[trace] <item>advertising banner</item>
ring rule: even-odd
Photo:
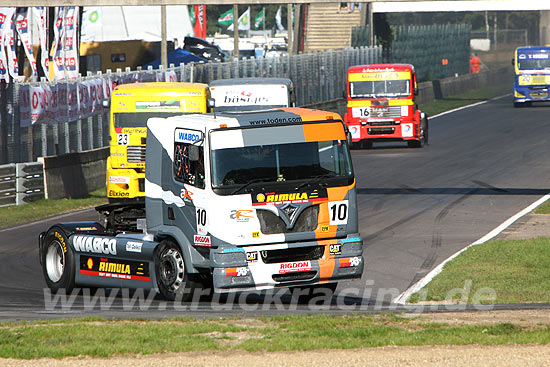
[[[33,54],[32,45],[32,41],[30,29],[29,24],[29,8],[26,7],[16,8],[16,27],[19,38],[23,44],[26,55],[32,70],[32,80],[36,82],[38,78],[36,62]]]
[[[8,67],[8,61],[5,50],[6,46],[9,47],[9,40],[6,36],[8,33],[8,29],[11,27],[13,15],[15,11],[15,8],[0,8],[0,80],[4,80],[9,82]]]
[[[34,7],[33,10],[33,20],[37,25],[39,35],[39,39],[41,51],[41,65],[45,75],[48,80],[50,80],[49,69],[49,55],[47,41],[47,30],[46,32],[47,24],[47,7]]]

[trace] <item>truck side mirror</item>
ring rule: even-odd
[[[515,60],[513,59],[512,58],[511,63],[514,67],[515,64]]]
[[[199,161],[199,147],[194,145],[190,145],[188,148],[188,157],[190,161]]]
[[[419,91],[418,92],[418,88],[415,87],[413,90],[413,94],[416,96],[417,96]]]
[[[215,107],[215,99],[213,98],[208,98],[207,101],[207,107],[210,111],[211,110]]]
[[[349,148],[351,149],[352,143],[352,138],[351,134],[349,130],[347,130],[346,135],[347,143]]]

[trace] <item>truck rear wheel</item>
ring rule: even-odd
[[[41,253],[42,257],[41,261],[44,277],[49,288],[55,293],[62,289],[68,294],[73,290],[75,283],[75,257],[72,248],[68,245],[69,241],[65,233],[59,227],[54,227],[48,231],[43,240]]]
[[[163,240],[160,243],[155,256],[155,269],[158,289],[162,296],[168,300],[173,300],[177,299],[185,302],[192,300],[194,291],[200,287],[200,283],[194,280],[194,277],[189,275],[186,270],[183,255],[178,245],[173,240]]]

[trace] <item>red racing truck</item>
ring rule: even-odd
[[[428,120],[426,115],[420,111],[415,103],[415,96],[417,92],[416,74],[413,66],[409,64],[369,64],[350,67],[347,72],[347,81],[345,94],[347,101],[347,112],[344,119],[352,136],[352,142],[363,148],[371,148],[374,141],[406,141],[409,147],[421,147],[428,143]]]

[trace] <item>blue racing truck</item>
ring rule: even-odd
[[[514,92],[514,107],[529,106],[531,102],[544,101],[550,101],[549,88],[550,90],[550,47],[541,47],[521,47],[516,49],[513,61],[515,73]]]

